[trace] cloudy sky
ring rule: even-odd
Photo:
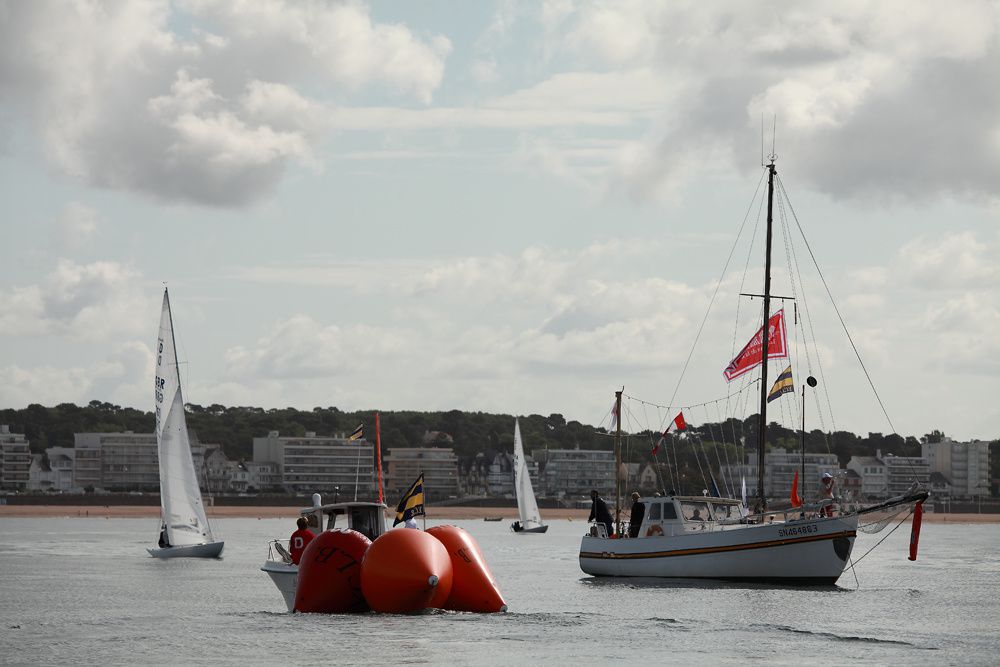
[[[732,317],[756,307],[737,293],[761,291],[755,258],[744,281],[745,249],[722,271],[744,217],[758,218],[752,201],[761,179],[761,117],[776,129],[777,172],[896,431],[919,436],[936,427],[960,439],[1000,437],[1000,10],[994,2],[880,3],[524,2],[335,2],[331,1],[9,2],[0,0],[0,407],[99,400],[152,409],[152,352],[164,282],[170,287],[188,401],[201,404],[555,413],[592,424],[606,419],[615,388],[657,404],[691,405],[728,395],[721,370],[755,327]],[[826,428],[886,432],[891,429],[819,287],[803,276],[818,347],[808,364],[826,391],[815,410]],[[719,295],[680,386],[678,379],[720,277]],[[658,425],[665,411],[633,404],[637,426]],[[717,403],[687,411],[692,423],[719,416],[726,406]]]

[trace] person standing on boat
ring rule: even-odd
[[[299,564],[301,556],[306,547],[315,536],[308,527],[308,520],[304,517],[300,517],[297,521],[297,525],[298,529],[293,533],[289,541],[291,559],[294,564]]]
[[[821,483],[818,499],[820,502],[828,500],[834,500],[835,496],[835,485],[833,476],[828,472],[822,474]],[[826,504],[820,510],[820,517],[833,517],[833,504]]]
[[[598,491],[595,489],[591,491],[592,505],[590,513],[588,518],[588,522],[594,521],[605,525],[607,534],[610,538],[613,534],[613,521],[605,501],[599,495]]]
[[[631,493],[632,504],[629,525],[629,534],[632,539],[638,537],[642,522],[644,517],[645,505],[640,500],[640,494],[636,492]]]

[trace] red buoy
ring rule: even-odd
[[[455,526],[444,525],[429,528],[426,532],[439,540],[446,548],[451,560],[453,571],[453,578],[451,592],[443,608],[450,610],[489,613],[506,611],[507,606],[499,591],[498,586],[474,538],[466,531]]]
[[[356,531],[340,529],[322,532],[307,545],[301,557],[299,565],[294,609],[298,612],[315,613],[342,613],[367,611],[368,607],[361,589],[361,564],[366,552],[372,544],[368,538]]]
[[[912,561],[916,561],[922,518],[922,508],[923,500],[916,504],[911,526],[911,534],[909,552],[908,560]]]
[[[377,538],[365,554],[361,567],[361,586],[365,599],[372,609],[379,612],[402,613],[429,608],[442,608],[451,591],[453,574],[450,557],[442,543],[424,531],[405,528],[398,528],[387,532]]]

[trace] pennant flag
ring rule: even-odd
[[[751,370],[761,363],[763,343],[763,326],[724,370],[724,376],[728,382],[742,375]],[[768,329],[768,359],[788,358],[787,340],[783,308],[769,318]]]
[[[661,444],[664,442],[664,438],[660,437],[652,449],[651,455],[655,457],[659,449]]]
[[[678,414],[663,433],[664,438],[665,437],[672,432],[677,431],[677,432],[685,430],[687,425],[682,412],[679,412]]]
[[[359,424],[353,432],[347,439],[349,441],[353,441],[364,438],[363,428],[363,424]]]
[[[611,425],[609,430],[613,430],[617,428],[619,419],[618,408],[617,400],[613,405],[611,411]]]
[[[423,482],[424,476],[422,472],[403,497],[397,506],[396,515],[393,526],[406,521],[416,516],[425,516]]]
[[[747,507],[747,490],[745,477],[741,477],[742,481],[742,488],[741,493],[742,503],[743,507]]]
[[[802,507],[802,501],[799,496],[798,491],[798,481],[799,475],[798,471],[796,471],[793,479],[790,496],[791,507]]]
[[[791,366],[789,365],[778,377],[775,381],[767,397],[767,402],[769,403],[786,393],[790,393],[794,391]]]

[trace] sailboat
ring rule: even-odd
[[[515,521],[511,526],[512,531],[516,533],[545,533],[549,527],[542,522],[525,460],[522,440],[519,427],[519,422],[515,418],[514,443],[514,460],[513,465],[515,494],[517,499],[519,515],[519,521]]]
[[[159,558],[188,557],[215,558],[221,555],[225,543],[215,539],[207,519],[192,457],[184,410],[169,296],[165,288],[156,348],[156,371],[154,389],[156,431],[160,477],[161,525],[157,547],[147,549],[150,555]]]
[[[672,491],[664,496],[639,498],[645,507],[641,525],[627,531],[636,538],[627,538],[621,518],[621,465],[616,465],[617,492],[614,534],[609,536],[605,525],[597,522],[582,539],[579,554],[580,567],[585,573],[598,576],[658,577],[764,581],[786,584],[833,585],[848,566],[859,527],[866,532],[881,530],[892,516],[914,508],[918,517],[927,492],[916,487],[879,505],[864,508],[854,507],[831,499],[786,510],[769,511],[764,489],[765,450],[769,389],[767,370],[775,314],[771,314],[771,248],[776,166],[772,155],[768,169],[766,246],[763,295],[763,301],[761,329],[744,350],[752,349],[739,373],[759,366],[760,411],[757,433],[757,497],[751,514],[740,499],[709,496],[707,489],[702,496],[683,496]],[[621,462],[622,434],[621,419],[616,419],[615,442],[616,460]],[[622,415],[622,391],[617,391],[613,415]],[[911,547],[911,557],[915,558],[915,548]]]

